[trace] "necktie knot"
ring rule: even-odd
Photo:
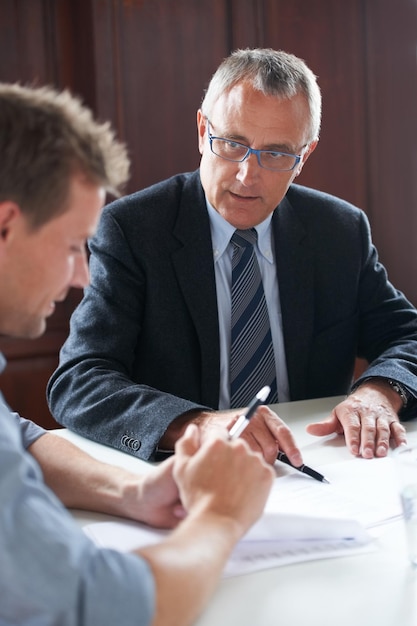
[[[256,244],[258,236],[257,237],[257,232],[255,228],[250,228],[252,229],[242,230],[236,229],[231,238],[231,241],[235,246],[242,247],[254,246]]]

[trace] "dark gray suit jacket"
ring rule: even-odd
[[[108,205],[104,210],[97,233],[91,242],[91,283],[71,320],[70,335],[61,352],[60,365],[47,386],[51,412],[60,423],[92,439],[147,459],[152,458],[158,442],[170,422],[185,411],[200,407],[217,408],[219,395],[219,336],[213,256],[208,215],[198,172],[177,176]],[[291,400],[346,394],[351,386],[355,356],[365,357],[371,364],[365,375],[390,377],[401,382],[417,395],[417,312],[401,293],[392,288],[371,241],[368,222],[364,212],[337,198],[294,184],[273,214],[273,227]]]

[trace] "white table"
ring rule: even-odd
[[[413,570],[406,559],[405,538],[402,520],[387,525],[378,541],[379,549],[365,554],[295,564],[221,581],[218,590],[198,622],[198,626],[370,626],[417,626],[417,570]],[[338,398],[323,399],[281,404],[275,407],[278,414],[290,425],[303,452],[305,462],[313,466],[344,461],[351,458],[341,438],[318,439],[305,433],[306,424],[324,418],[337,403]],[[149,465],[121,452],[96,444],[65,430],[56,431],[99,459],[137,471],[149,471]],[[80,525],[107,518],[99,514],[77,512],[73,514]],[[417,420],[405,425],[412,437],[417,436]]]

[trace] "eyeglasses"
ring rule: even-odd
[[[206,117],[208,125],[208,137],[211,151],[217,156],[233,162],[243,162],[252,154],[256,155],[259,166],[266,169],[274,171],[290,171],[294,169],[301,160],[301,156],[278,151],[264,150],[257,150],[231,139],[221,137],[213,136],[210,131],[211,122]]]

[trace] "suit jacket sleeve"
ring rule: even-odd
[[[347,394],[350,390],[356,355],[366,359],[370,365],[359,381],[368,376],[391,378],[402,383],[417,397],[417,311],[407,298],[392,285],[373,245],[368,220],[364,212],[339,198],[293,184],[274,218],[279,282],[286,352],[291,394],[293,400],[316,397]],[[415,415],[415,405],[401,415],[403,420]]]
[[[382,377],[395,380],[406,386],[415,398],[417,397],[417,315],[414,307],[401,292],[395,289],[388,279],[386,270],[379,261],[375,247],[372,245],[368,221],[363,214],[362,232],[364,241],[365,258],[360,285],[360,324],[358,346],[358,355],[365,358],[370,363],[363,375],[355,382],[355,386],[359,385],[364,379],[372,377]],[[417,411],[417,402],[411,402],[409,407],[401,413],[401,419],[406,420],[415,416]]]
[[[192,214],[184,219],[187,241],[180,241],[172,235],[179,222],[178,209],[184,193],[181,182],[119,200],[105,208],[96,235],[90,243],[90,267],[91,283],[71,319],[69,336],[61,351],[60,365],[48,384],[48,395],[52,414],[60,423],[89,438],[117,448],[146,460],[152,459],[160,439],[168,426],[176,417],[193,409],[216,407],[215,393],[202,396],[202,362],[213,352],[213,362],[218,360],[216,352],[207,348],[202,356],[194,316],[199,324],[209,326],[216,319],[214,279],[211,275],[212,256],[209,236],[206,245],[199,241],[193,221],[204,222],[204,214],[197,216],[197,199],[185,203]],[[195,314],[188,309],[186,288],[190,291],[189,300],[193,299],[194,285],[199,281],[206,299],[197,297]],[[216,325],[211,329],[201,331],[208,334],[204,344],[217,346]],[[204,256],[207,267],[201,262],[194,262],[192,255],[200,255],[203,244],[207,246]],[[203,379],[210,380],[213,367]],[[218,381],[213,380],[212,389],[218,389]]]

